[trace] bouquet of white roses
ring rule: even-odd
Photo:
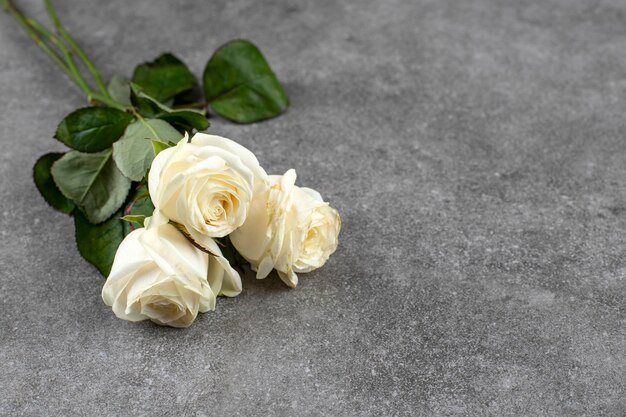
[[[45,53],[87,94],[90,106],[71,112],[59,125],[54,137],[72,149],[65,154],[49,153],[39,158],[34,167],[34,181],[45,200],[54,208],[74,217],[76,243],[80,254],[108,278],[101,295],[119,318],[134,321],[149,319],[160,324],[187,328],[200,313],[215,309],[217,295],[233,297],[243,290],[237,267],[249,265],[258,278],[265,278],[273,269],[289,287],[296,287],[299,274],[321,267],[335,250],[341,222],[338,213],[314,190],[297,186],[294,169],[282,175],[268,175],[252,152],[232,140],[199,132],[208,129],[207,110],[238,123],[251,123],[279,115],[289,104],[282,86],[258,48],[247,40],[229,41],[211,56],[203,73],[201,90],[187,66],[172,54],[164,54],[153,61],[137,66],[131,78],[113,76],[107,86],[92,61],[63,27],[50,1],[43,0],[57,33],[21,12],[10,0],[1,2]],[[83,72],[88,72],[93,80],[90,84]]]

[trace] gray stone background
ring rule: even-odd
[[[99,298],[104,279],[76,253],[71,219],[48,208],[31,181],[31,167],[40,154],[63,149],[51,136],[64,115],[84,104],[84,97],[37,49],[6,14],[0,15],[0,311],[0,416],[162,415],[396,416],[421,415],[626,415],[626,378],[625,276],[626,224],[626,3],[622,0],[394,0],[289,2],[285,1],[58,1],[59,15],[108,77],[116,71],[129,75],[136,64],[172,50],[199,75],[213,50],[227,40],[243,37],[258,43],[284,84],[293,104],[283,117],[244,127],[214,117],[211,132],[231,137],[252,149],[270,174],[296,167],[300,184],[318,189],[343,215],[340,249],[323,269],[303,276],[297,289],[287,289],[274,274],[262,282],[247,277],[240,297],[219,300],[216,312],[204,314],[187,330],[165,329],[149,323],[134,324],[118,320]],[[16,0],[26,10],[45,20],[40,2]]]

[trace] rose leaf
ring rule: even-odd
[[[47,203],[52,207],[61,212],[68,214],[74,210],[75,205],[73,201],[64,196],[54,182],[50,171],[51,171],[52,164],[64,155],[61,153],[48,153],[38,159],[34,166],[33,173],[34,181],[39,191]]]
[[[92,224],[81,212],[77,211],[74,219],[75,227],[75,235],[77,246],[82,257],[97,268],[105,277],[109,275],[117,249],[124,237],[134,229],[124,218],[144,219],[152,214],[154,207],[148,195],[147,187],[145,185],[139,187],[127,200],[124,210],[117,211],[109,220],[96,225]]]
[[[70,151],[53,163],[51,173],[55,183],[64,196],[74,201],[79,208],[83,211],[90,222],[96,224],[105,221],[122,206],[130,188],[131,181],[122,174],[113,161],[111,149],[95,153],[83,153],[76,151]]]
[[[206,98],[215,112],[226,118],[239,123],[250,123],[274,117],[283,112],[288,106],[288,98],[282,86],[259,49],[249,41],[243,40],[236,40],[227,43],[218,49],[209,60],[203,74],[203,86]]]
[[[112,98],[119,103],[125,106],[131,106],[132,104],[130,100],[130,81],[127,77],[120,75],[113,75],[110,80],[107,89]]]
[[[91,223],[81,212],[77,212],[74,217],[75,229],[75,237],[78,249],[81,256],[94,266],[106,277],[110,272],[113,261],[118,247],[125,235],[125,222],[120,219],[121,211],[108,220],[102,223],[95,225]]]
[[[147,94],[137,84],[131,84],[131,100],[133,105],[138,108],[141,114],[150,118],[156,118],[167,121],[169,123],[180,131],[190,131],[195,128],[199,131],[205,130],[210,126],[204,111],[193,109],[173,109],[160,102]]]
[[[176,142],[181,139],[182,135],[173,127],[165,121],[157,119],[150,119],[137,121],[129,125],[121,139],[113,145],[113,158],[117,166],[124,175],[134,181],[141,181],[144,177],[151,164],[155,154],[152,143],[153,140],[166,143],[171,141]]]
[[[141,86],[145,93],[150,96],[161,102],[172,99],[177,95],[192,89],[196,84],[196,78],[182,61],[170,53],[165,53],[153,61],[141,64],[135,68],[132,79],[133,83]]]
[[[104,107],[89,107],[76,110],[70,114],[61,122],[56,131],[55,138],[71,148],[83,152],[98,152],[108,148],[118,139],[120,138],[126,128],[133,119],[132,115],[117,109]]]

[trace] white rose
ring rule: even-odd
[[[112,308],[118,318],[133,321],[149,319],[159,324],[177,327],[188,327],[195,319],[198,313],[215,309],[217,295],[235,296],[241,292],[241,284],[238,274],[230,267],[225,259],[214,257],[197,248],[179,231],[163,219],[153,221],[154,217],[146,220],[148,227],[135,230],[126,236],[118,248],[111,271],[102,291],[102,297],[105,303]]]
[[[242,256],[250,262],[253,270],[257,271],[257,278],[265,278],[272,269],[276,269],[281,279],[289,286],[296,287],[298,280],[297,273],[308,272],[320,267],[325,263],[337,247],[341,222],[338,212],[323,201],[319,193],[313,190],[295,186],[296,174],[294,170],[289,170],[282,176],[269,176],[269,186],[255,196],[246,223],[230,235],[231,241]]]
[[[211,238],[226,236],[243,224],[247,216],[253,196],[255,188],[264,186],[267,181],[267,175],[252,152],[231,140],[217,136],[196,133],[189,143],[186,136],[174,147],[164,150],[157,155],[152,163],[148,179],[150,196],[155,206],[168,218],[183,225],[194,240],[209,251],[215,246]]]

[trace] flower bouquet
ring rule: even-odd
[[[267,277],[273,269],[288,286],[296,287],[299,274],[321,267],[335,250],[341,223],[338,212],[329,206],[315,190],[296,186],[296,173],[292,169],[281,175],[268,175],[252,152],[230,139],[203,133],[209,126],[208,111],[237,123],[252,123],[277,116],[286,110],[289,98],[260,50],[248,40],[234,40],[220,47],[208,60],[199,86],[194,74],[174,54],[166,53],[152,61],[138,65],[130,78],[115,75],[106,84],[100,72],[60,21],[50,0],[43,0],[54,30],[23,13],[11,0],[1,0],[2,7],[11,14],[31,38],[86,95],[89,106],[73,111],[62,120],[53,136],[71,149],[65,153],[49,153],[36,160],[33,180],[44,199],[51,207],[74,217],[76,245],[81,255],[107,277],[101,294],[118,318],[133,321],[149,319],[161,325],[188,327],[200,313],[215,309],[217,296],[235,297],[243,290],[238,268],[249,266],[259,279]]]

